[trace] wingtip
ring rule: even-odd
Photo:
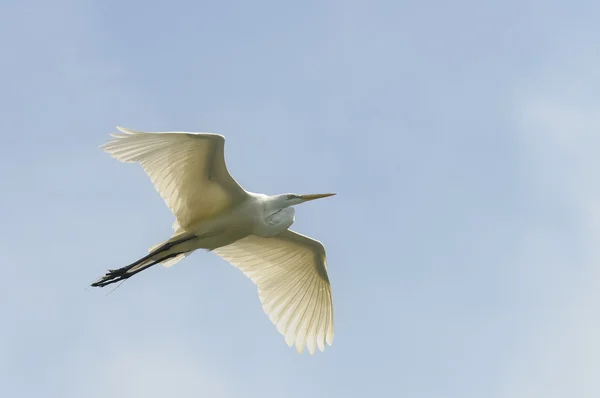
[[[129,134],[133,134],[138,133],[138,131],[122,127],[123,126],[116,126],[116,129],[122,132],[122,133]]]
[[[327,343],[330,347],[333,344],[334,336],[332,332],[331,334],[327,335],[326,340]]]
[[[296,352],[297,350],[298,354],[302,354],[303,353],[305,348],[305,344],[304,341],[300,340],[297,340],[296,343]]]
[[[322,352],[324,352],[325,349],[325,345],[323,340],[322,339],[318,339],[317,342],[318,349]]]
[[[106,151],[108,145],[113,141],[116,139],[118,139],[125,138],[123,137],[125,136],[114,133],[109,133],[109,136],[113,138],[112,140],[108,140],[103,143],[96,148]]]
[[[291,334],[287,334],[286,336],[285,334],[285,341],[288,346],[288,347],[292,347],[294,345],[295,341],[295,336]]]

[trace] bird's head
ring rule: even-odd
[[[286,194],[277,195],[276,200],[278,205],[282,208],[293,206],[313,200],[332,196],[336,195],[335,193],[317,194],[305,194],[303,195],[299,194],[290,193]]]

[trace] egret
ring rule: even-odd
[[[170,267],[198,249],[211,251],[242,271],[257,286],[262,308],[290,347],[294,345],[300,354],[306,347],[312,356],[317,347],[322,351],[333,342],[334,326],[332,291],[326,264],[326,254],[323,243],[288,229],[295,221],[295,205],[336,194],[299,194],[291,193],[272,196],[248,192],[230,175],[224,157],[225,138],[220,134],[181,132],[143,132],[117,127],[121,134],[110,134],[113,138],[99,147],[121,162],[140,164],[175,217],[173,237],[150,248],[149,253],[131,264],[118,269],[110,270],[91,286],[100,287],[124,280],[157,264]]]

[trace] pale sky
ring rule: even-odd
[[[0,178],[2,182],[0,243],[5,278],[0,295],[0,397],[120,398],[125,397],[270,397],[551,398],[600,396],[600,160],[600,3],[595,1],[352,1],[168,1],[159,6],[139,1],[7,1],[0,4]],[[120,163],[98,149],[117,125],[144,131],[207,131],[226,135],[226,160],[235,179],[252,192],[337,192],[338,196],[297,207],[295,230],[324,242],[335,305],[335,342],[322,353],[297,355],[263,313],[255,286],[239,271],[212,253],[196,252],[172,268],[152,267],[113,291],[85,288],[108,269],[124,266],[145,254],[148,247],[171,236],[173,217],[139,166]]]

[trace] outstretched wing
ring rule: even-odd
[[[112,134],[113,139],[101,146],[111,156],[123,162],[136,162],[140,163],[165,202],[176,218],[175,230],[178,224],[182,229],[187,229],[223,212],[246,198],[247,193],[228,172],[224,157],[224,137],[217,134],[177,132],[140,132],[118,127],[122,134]]]
[[[214,252],[238,268],[258,286],[259,296],[264,310],[281,334],[285,335],[286,343],[290,346],[295,345],[300,354],[306,346],[312,355],[317,345],[322,352],[326,341],[330,346],[333,342],[334,330],[332,291],[326,268],[326,254],[323,246],[320,242],[287,229],[282,234],[269,238],[252,235],[227,246],[213,250]]]

